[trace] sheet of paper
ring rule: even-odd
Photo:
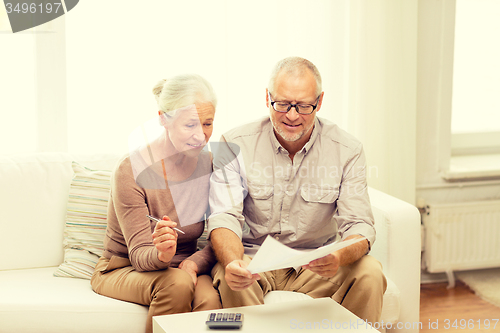
[[[316,249],[307,251],[294,249],[282,244],[272,237],[268,236],[263,243],[251,261],[247,268],[252,274],[257,273],[280,269],[294,267],[299,267],[319,258],[323,257],[327,255],[364,239],[366,238],[359,238],[346,241],[335,242]]]

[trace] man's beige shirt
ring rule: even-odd
[[[208,224],[208,231],[223,227],[231,230],[242,239],[246,254],[253,255],[268,235],[293,248],[302,249],[313,249],[334,241],[338,232],[342,239],[354,234],[364,235],[372,245],[375,239],[374,221],[367,190],[365,156],[360,142],[334,124],[320,118],[316,118],[313,132],[310,139],[300,151],[296,153],[292,162],[287,151],[280,144],[276,138],[270,118],[261,120],[232,130],[223,135],[221,141],[216,147],[212,145],[214,156],[214,169],[210,183],[210,203],[211,213]]]

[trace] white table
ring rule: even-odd
[[[317,331],[356,332],[367,332],[374,333],[378,331],[370,327],[363,321],[336,302],[328,298],[308,300],[233,308],[222,309],[215,311],[205,311],[159,316],[153,317],[153,333],[169,333],[222,332],[245,332],[260,333],[273,332],[271,333],[306,331],[304,332]],[[238,330],[214,330],[207,327],[205,322],[210,312],[239,312],[244,314],[243,327]]]

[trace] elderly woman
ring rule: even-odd
[[[216,97],[210,84],[199,75],[181,75],[168,80],[162,80],[153,89],[159,108],[159,122],[164,129],[160,136],[132,152],[120,161],[113,173],[104,254],[100,259],[91,280],[92,289],[101,295],[149,306],[146,332],[152,332],[152,316],[168,314],[221,308],[219,295],[213,287],[210,271],[216,261],[210,243],[201,250],[197,251],[197,241],[203,232],[208,204],[209,176],[212,170],[211,155],[203,149],[212,134],[216,103]],[[147,216],[159,217],[160,221],[156,222]]]

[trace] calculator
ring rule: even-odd
[[[243,321],[243,313],[210,313],[206,321],[207,326],[211,329],[238,329],[242,327]]]

